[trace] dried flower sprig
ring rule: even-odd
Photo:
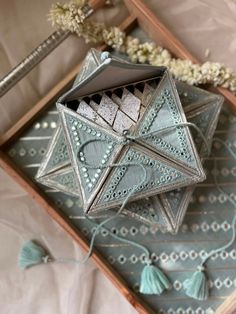
[[[65,30],[68,30],[72,32],[76,32],[76,31],[81,24],[82,26],[85,19],[85,16],[82,9],[86,4],[88,2],[85,0],[78,0],[76,1],[75,1],[63,4],[57,3],[52,5],[52,7],[49,13],[49,19],[52,23],[53,26],[59,27]]]
[[[76,2],[72,1],[68,3],[63,4],[57,3],[53,5],[49,13],[49,19],[52,23],[52,26],[55,26],[64,30],[68,30],[73,33],[77,34],[79,37],[83,37],[86,42],[99,43],[104,42],[108,45],[113,48],[118,49],[123,45],[123,38],[125,38],[125,34],[116,27],[112,27],[106,28],[104,24],[91,21],[85,20],[85,15],[83,12],[83,7],[89,2],[86,0],[77,0]]]
[[[207,84],[211,84],[215,86],[221,86],[228,89],[236,95],[236,75],[227,67],[221,63],[213,62],[206,62],[201,65],[195,64],[188,60],[184,60],[172,57],[168,50],[151,42],[141,43],[139,39],[127,35],[117,27],[107,27],[103,24],[85,20],[85,16],[82,9],[88,2],[87,0],[76,0],[65,4],[55,3],[50,11],[49,18],[52,23],[52,25],[75,33],[79,36],[84,38],[86,42],[99,43],[103,42],[114,49],[127,54],[132,62],[141,63],[148,63],[152,65],[168,67],[173,76],[178,79],[191,85]]]
[[[176,58],[172,58],[168,50],[165,49],[152,43],[140,43],[139,39],[128,36],[125,41],[125,46],[122,50],[126,52],[131,60],[131,61],[135,62],[144,63],[148,63],[152,65],[161,66],[167,66],[174,77],[178,79],[191,85],[210,84],[214,86],[221,86],[228,89],[236,95],[236,76],[234,72],[224,65],[220,63],[214,62],[206,62],[201,65],[195,64],[188,60],[184,60]]]

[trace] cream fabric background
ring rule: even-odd
[[[28,195],[0,169],[0,313],[9,314],[76,314],[102,314],[135,313],[135,311],[104,276],[97,270],[92,261],[83,266],[63,265],[55,264],[48,266],[43,265],[24,271],[19,270],[16,264],[18,251],[23,241],[33,238],[38,239],[46,245],[55,256],[61,256],[79,258],[84,254],[80,249],[65,233],[41,208],[34,203]],[[230,66],[236,71],[236,0],[149,0],[145,1],[162,20],[201,61],[205,60],[205,49],[209,48],[211,53],[208,59],[223,62]],[[52,32],[50,24],[46,22],[46,15],[53,0],[42,0],[38,1],[26,0],[0,0],[0,78],[6,73]],[[0,100],[0,135],[13,124],[30,108],[57,82],[64,77],[69,70],[82,59],[87,49],[83,41],[71,36],[23,80]],[[117,23],[127,14],[123,7],[100,11],[96,16],[97,19]]]

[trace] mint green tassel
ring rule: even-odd
[[[192,298],[199,300],[205,300],[208,298],[209,294],[209,289],[207,279],[205,273],[204,274],[205,269],[203,266],[199,266],[197,271],[195,272],[194,273],[191,278],[184,281],[184,288],[186,291],[186,295]]]
[[[23,246],[20,252],[18,259],[18,263],[20,267],[24,269],[37,264],[50,262],[49,261],[49,256],[43,248],[34,242],[32,241],[27,241]]]
[[[169,280],[161,270],[153,265],[147,264],[144,268],[142,272],[141,277],[140,287],[139,291],[144,294],[148,294],[153,295],[153,294],[158,295],[162,294],[163,291],[171,286]]]

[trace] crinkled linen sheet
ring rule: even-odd
[[[24,241],[32,238],[38,239],[46,245],[55,256],[81,258],[84,254],[81,250],[51,218],[10,178],[0,169],[0,314],[107,314],[134,313],[136,312],[90,260],[86,265],[79,266],[55,264],[48,266],[43,265],[24,271],[19,270],[16,263],[19,248]],[[147,0],[147,4],[191,51],[200,60],[214,60],[222,62],[230,66],[236,71],[236,0],[230,0],[177,0],[153,1]],[[62,44],[23,80],[0,100],[0,134],[4,133],[14,123],[59,81],[83,58],[88,48],[81,39],[70,37]],[[5,74],[53,31],[46,19],[46,15],[53,1],[47,0],[36,1],[28,0],[0,0],[0,77]],[[123,7],[100,11],[96,16],[97,20],[115,23],[119,23],[127,13]],[[210,50],[210,56],[205,56],[206,48]]]

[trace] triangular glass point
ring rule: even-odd
[[[136,134],[141,137],[138,141],[144,145],[151,147],[155,151],[181,165],[193,173],[199,175],[199,177],[204,177],[204,173],[193,141],[191,135],[190,131],[187,126],[179,126],[177,125],[186,122],[185,116],[183,113],[179,97],[171,77],[167,71],[156,89],[153,97],[146,111],[138,125]],[[160,130],[166,128],[176,126],[176,127],[160,133]],[[145,136],[144,140],[141,136]],[[149,133],[151,135],[147,137]]]
[[[73,86],[74,87],[91,74],[91,72],[95,71],[100,64],[101,64],[101,60],[100,55],[101,57],[101,52],[96,50],[96,49],[91,48],[89,52],[87,54],[83,63],[82,64],[81,69],[79,73],[75,79]]]
[[[118,163],[122,165],[113,169],[108,178],[102,190],[93,205],[93,210],[100,210],[100,208],[110,207],[114,204],[118,202],[122,203],[129,194],[131,194],[129,200],[130,202],[133,197],[142,197],[153,195],[153,191],[155,190],[157,194],[172,189],[172,185],[185,186],[192,183],[194,179],[192,175],[187,173],[183,169],[176,167],[176,165],[161,157],[159,157],[148,150],[143,149],[141,146],[135,144],[123,151]],[[135,186],[139,187],[133,192],[132,192]],[[146,175],[146,180],[142,183],[145,177]],[[142,168],[145,167],[145,172]]]
[[[209,145],[211,144],[216,127],[218,120],[219,113],[221,109],[221,107],[222,99],[215,97],[215,99],[210,101],[206,104],[203,105],[199,107],[194,110],[189,111],[186,115],[188,120],[189,121],[193,123],[198,127],[200,128]],[[191,132],[194,139],[195,144],[200,156],[206,156],[207,152],[207,149],[205,144],[203,140],[196,130],[192,128]]]
[[[70,160],[69,159],[67,146],[66,144],[64,135],[61,127],[59,126],[53,136],[49,143],[47,152],[45,157],[37,172],[36,178],[39,178],[43,176],[53,172],[60,168],[70,164]]]
[[[120,144],[121,137],[117,135],[113,132],[102,127],[83,117],[77,113],[62,105],[58,105],[58,109],[61,119],[71,158],[72,165],[75,171],[78,182],[81,188],[85,211],[87,210],[110,170],[109,165],[113,163],[118,153],[122,147]]]
[[[68,166],[47,175],[36,180],[39,182],[49,187],[63,192],[77,197],[81,194],[77,181],[75,177],[75,174],[71,166]]]
[[[202,105],[206,105],[209,101],[210,100],[216,101],[216,98],[221,96],[212,93],[203,89],[199,88],[195,86],[192,86],[177,80],[175,80],[176,87],[180,98],[181,103],[184,109],[185,113],[192,109]]]

